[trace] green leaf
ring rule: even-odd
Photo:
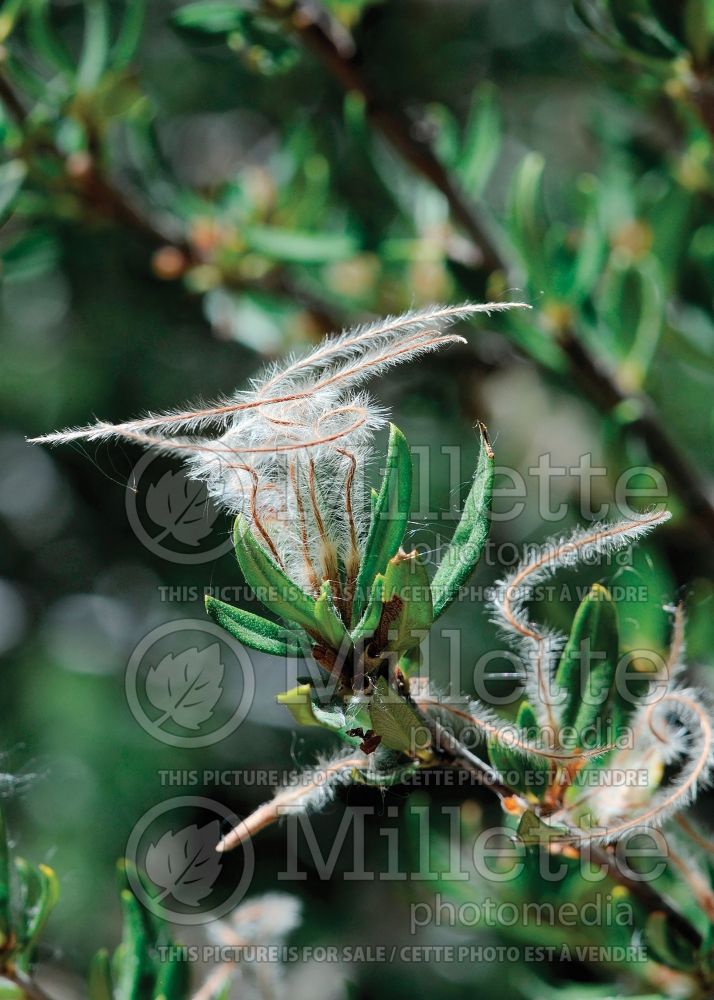
[[[220,0],[206,0],[206,2],[200,2],[190,3],[173,12],[171,19],[173,24],[178,28],[188,32],[200,34],[218,34],[223,35],[240,29],[244,22],[245,12],[240,7],[253,6],[236,2],[220,2]]]
[[[530,757],[499,741],[497,737],[490,736],[487,742],[489,757],[492,765],[503,778],[507,777],[509,786],[515,791],[541,799],[550,785],[553,772],[553,767],[547,759],[539,757]],[[537,720],[532,706],[527,702],[522,702],[517,717],[517,727],[532,734],[537,726]]]
[[[385,476],[374,507],[364,554],[357,579],[351,621],[359,621],[377,574],[384,574],[388,562],[398,551],[404,538],[410,509],[412,484],[412,465],[408,444],[403,434],[395,425],[391,424]]]
[[[152,1000],[185,1000],[189,997],[190,974],[190,965],[179,957],[173,957],[166,961],[161,962],[157,957],[155,964],[157,971],[155,987],[152,996]]]
[[[665,913],[660,910],[650,914],[645,925],[645,936],[646,942],[655,960],[673,969],[684,972],[692,970],[698,963],[696,951],[692,945],[678,932],[671,925]]]
[[[26,0],[4,0],[0,13],[0,44],[5,43],[12,33],[24,13],[24,9],[26,5]]]
[[[611,349],[620,362],[619,370],[628,385],[639,387],[643,384],[655,355],[662,331],[664,316],[662,292],[665,282],[661,267],[652,255],[635,262],[620,262],[618,258],[614,258],[609,268],[597,303],[599,312],[605,327],[611,334]]]
[[[586,202],[581,209],[583,220],[579,235],[577,250],[571,273],[567,295],[569,301],[579,303],[592,293],[601,275],[608,248],[607,234],[600,220],[600,200],[604,194],[594,179],[587,176],[580,180],[579,187],[582,198]]]
[[[362,617],[357,625],[352,631],[352,638],[355,643],[361,638],[371,636],[377,628],[381,618],[383,603],[384,575],[378,574],[375,578],[372,587],[369,601]]]
[[[686,0],[684,23],[686,41],[694,57],[695,63],[704,68],[709,57],[714,36],[714,4],[709,0]]]
[[[299,625],[311,634],[318,635],[335,650],[339,650],[346,633],[343,625],[337,619],[333,620],[323,613],[318,621],[315,600],[307,594],[278,567],[253,536],[245,519],[239,514],[235,521],[234,540],[237,559],[247,582],[252,587],[263,604],[274,613]]]
[[[425,723],[408,703],[391,689],[384,678],[378,679],[370,704],[370,715],[373,729],[381,738],[382,745],[389,749],[396,750],[410,756],[430,756],[427,745]]]
[[[28,280],[40,276],[53,268],[59,256],[59,247],[55,236],[47,231],[35,228],[31,231],[20,234],[13,242],[5,247],[0,255],[0,279],[8,282]]]
[[[419,673],[422,662],[422,657],[421,646],[419,645],[405,651],[400,658],[398,664],[399,669],[407,676],[414,676]]]
[[[341,700],[325,705],[318,699],[316,691],[311,684],[305,683],[276,696],[277,702],[285,706],[299,725],[325,728],[338,735],[347,743],[353,746],[358,746],[362,738],[347,735],[347,730],[355,727],[357,721],[353,718],[347,720]]]
[[[562,711],[561,718],[563,727],[574,727],[580,735],[595,723],[598,718],[603,718],[617,667],[619,655],[619,641],[616,611],[610,593],[599,584],[595,584],[577,610],[569,637],[561,656],[556,675],[556,683],[568,693]]]
[[[152,943],[152,938],[141,905],[130,890],[124,889],[120,895],[123,913],[123,930],[122,941],[114,956],[112,973],[116,983],[115,1000],[144,1000],[145,988],[152,982],[153,974],[149,954]]]
[[[379,498],[379,492],[373,488],[370,491],[370,516],[373,520]]]
[[[134,58],[139,46],[144,21],[146,5],[144,0],[125,0],[124,11],[118,37],[111,51],[111,67],[116,71],[124,69]]]
[[[92,90],[100,79],[106,67],[109,50],[109,15],[105,0],[85,0],[84,4],[85,12],[85,29],[82,50],[77,69],[76,80],[78,89],[84,91]]]
[[[434,619],[438,618],[457,596],[459,589],[471,575],[480,558],[489,533],[494,471],[494,455],[483,425],[481,431],[481,445],[474,480],[465,503],[463,511],[451,542],[436,572],[431,585],[434,605]]]
[[[389,562],[384,576],[383,601],[385,605],[393,603],[397,599],[401,604],[398,615],[389,622],[386,636],[387,642],[381,651],[405,652],[421,642],[433,624],[432,594],[426,569],[419,560],[416,552],[408,553],[399,552]]]
[[[653,16],[649,0],[609,0],[608,8],[613,20],[623,39],[631,49],[659,58],[673,58],[683,52],[683,45],[667,31],[658,19]]]
[[[213,621],[246,646],[255,650],[277,656],[305,656],[306,652],[305,645],[300,636],[264,618],[206,595],[205,600],[206,611]]]
[[[241,229],[241,234],[252,251],[275,260],[289,263],[318,264],[334,262],[352,258],[359,250],[359,245],[352,237],[341,233],[318,233],[302,232],[274,227],[254,225]]]
[[[501,120],[493,85],[485,82],[477,91],[465,129],[460,155],[456,166],[465,189],[474,197],[481,194],[497,160],[500,146],[501,130]]]
[[[21,159],[14,159],[0,165],[0,218],[2,218],[11,205],[22,184],[27,173],[27,166]]]
[[[59,898],[59,884],[55,872],[46,865],[32,866],[25,859],[15,858],[15,866],[19,883],[19,927],[16,928],[18,943],[17,950],[27,956],[30,955],[47,921]]]
[[[315,617],[321,635],[331,636],[333,648],[338,649],[344,646],[345,642],[350,643],[350,637],[334,604],[331,586],[329,581],[322,581],[320,593],[315,603]]]
[[[510,192],[509,205],[509,230],[512,238],[518,249],[532,288],[540,293],[550,288],[550,283],[545,250],[548,225],[544,212],[542,197],[542,185],[545,162],[543,157],[538,153],[532,152],[525,157],[515,173]]]
[[[90,965],[88,983],[88,992],[89,1000],[113,1000],[113,988],[109,955],[107,949],[102,949],[94,955]]]
[[[49,0],[30,0],[28,7],[30,15],[27,22],[28,37],[33,50],[52,67],[59,71],[62,75],[70,79],[74,76],[76,63],[52,27],[50,16],[50,5]]]

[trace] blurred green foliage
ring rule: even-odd
[[[272,699],[281,682],[262,674],[254,713],[229,744],[197,752],[163,747],[138,728],[125,703],[123,671],[139,638],[168,617],[202,616],[202,588],[240,580],[230,555],[199,566],[171,565],[142,547],[126,522],[123,491],[138,455],[30,450],[23,437],[97,416],[112,419],[234,389],[259,364],[357,318],[435,301],[526,296],[535,309],[493,321],[464,347],[399,374],[381,388],[409,439],[436,454],[429,471],[429,507],[446,512],[458,506],[443,444],[474,452],[472,424],[481,417],[495,436],[498,463],[526,473],[547,450],[566,468],[588,451],[608,472],[595,481],[597,500],[611,502],[621,470],[654,462],[666,475],[675,522],[608,582],[647,581],[654,599],[619,616],[623,644],[665,648],[668,620],[660,606],[682,595],[690,608],[689,650],[704,670],[714,661],[711,574],[714,522],[704,483],[714,472],[714,216],[714,8],[710,0],[499,0],[447,5],[433,0],[331,0],[320,6],[269,0],[196,3],[6,0],[0,11],[0,301],[4,427],[0,439],[0,649],[4,650],[1,743],[14,792],[5,807],[24,854],[53,862],[63,893],[38,955],[77,987],[95,950],[121,938],[112,873],[136,818],[172,789],[160,785],[161,769],[284,766],[326,743],[312,731],[296,746]],[[309,987],[288,969],[291,994],[349,995],[472,996],[474,987],[519,996],[677,995],[682,980],[652,964],[604,969],[575,962],[557,967],[311,967]],[[332,881],[307,880],[301,942],[406,942],[408,904],[422,888],[390,882],[344,883],[338,871]],[[493,632],[463,604],[449,610],[451,627],[461,628],[464,670],[493,644]],[[280,832],[271,831],[256,859],[256,890],[272,886],[282,861]],[[540,540],[551,531],[539,518],[533,477],[516,541]],[[385,867],[379,815],[368,822],[368,865]],[[230,807],[243,814],[261,800],[260,789],[225,789]],[[567,525],[580,521],[574,479],[558,479],[555,498],[571,504]],[[463,801],[463,789],[431,788],[431,809]],[[197,598],[167,605],[161,586],[197,587]],[[322,843],[331,844],[340,819],[330,813],[315,822]],[[551,605],[539,611],[556,625],[569,623],[576,608]],[[468,940],[510,940],[512,931],[468,931]],[[361,787],[349,802],[380,805],[380,793]],[[417,519],[413,540],[434,545],[435,532]],[[471,815],[495,808],[488,798],[472,791]],[[514,541],[514,523],[495,523],[496,541]],[[487,584],[499,570],[485,564],[476,581]],[[568,883],[560,890],[574,900],[584,887]],[[407,792],[396,789],[386,803],[401,803]]]

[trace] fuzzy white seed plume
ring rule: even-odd
[[[242,960],[256,945],[279,944],[301,923],[302,907],[299,898],[280,892],[270,892],[243,902],[227,919],[212,921],[208,926],[208,935],[230,958],[217,965],[194,995],[192,1000],[213,1000],[217,997],[227,995],[232,980],[241,980],[241,997],[261,997],[282,995],[280,988],[281,971],[279,963],[257,963],[260,975],[256,975],[256,963]]]
[[[260,896],[251,898],[242,903],[226,920],[220,920],[208,926],[209,933],[219,943],[228,945],[235,944],[262,944],[282,941],[300,925],[302,912],[301,901],[295,896],[280,892],[270,892]]]
[[[387,413],[360,388],[364,382],[394,366],[465,339],[448,331],[454,323],[476,315],[527,307],[523,302],[433,307],[382,319],[327,339],[305,355],[270,366],[252,380],[250,387],[210,404],[145,416],[118,424],[101,422],[32,439],[36,443],[60,444],[75,441],[126,440],[184,460],[191,478],[205,482],[210,496],[231,514],[242,514],[275,561],[309,592],[316,593],[323,579],[337,586],[340,575],[349,583],[355,579],[367,526],[369,505],[362,472],[372,453],[373,434],[386,424]]]
[[[712,709],[704,692],[694,688],[674,687],[653,703],[642,705],[631,719],[635,745],[615,756],[609,765],[612,769],[624,771],[649,767],[661,776],[665,768],[677,768],[675,777],[659,787],[642,802],[635,804],[609,791],[605,795],[598,789],[587,797],[587,805],[592,810],[594,829],[575,838],[581,841],[613,842],[629,831],[660,826],[695,799],[699,791],[710,784],[714,770],[714,728],[712,722]]]
[[[578,528],[568,537],[550,540],[496,585],[491,602],[492,620],[498,625],[520,654],[526,666],[526,694],[541,723],[553,732],[558,732],[558,714],[551,683],[555,660],[567,638],[561,633],[533,622],[528,617],[528,604],[534,587],[546,580],[558,569],[572,567],[582,560],[611,553],[626,547],[657,526],[670,519],[668,511],[653,511],[610,524],[602,523],[589,530]]]

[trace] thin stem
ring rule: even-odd
[[[250,503],[251,507],[251,518],[256,528],[268,547],[276,562],[283,570],[285,568],[284,564],[272,539],[265,528],[259,515],[257,504],[257,499],[259,484],[259,478],[256,470],[248,466],[237,466],[234,468],[242,468],[250,474],[252,481],[251,499]]]

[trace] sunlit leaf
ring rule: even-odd
[[[456,597],[461,586],[468,580],[480,558],[489,533],[494,470],[494,455],[484,429],[482,429],[480,450],[473,482],[451,542],[432,580],[434,619],[438,618]]]
[[[396,554],[404,538],[410,509],[412,485],[412,462],[408,444],[402,433],[393,423],[390,427],[390,435],[385,476],[373,509],[367,541],[356,584],[352,615],[352,621],[358,621],[367,600],[376,575],[385,572],[388,561]]]

